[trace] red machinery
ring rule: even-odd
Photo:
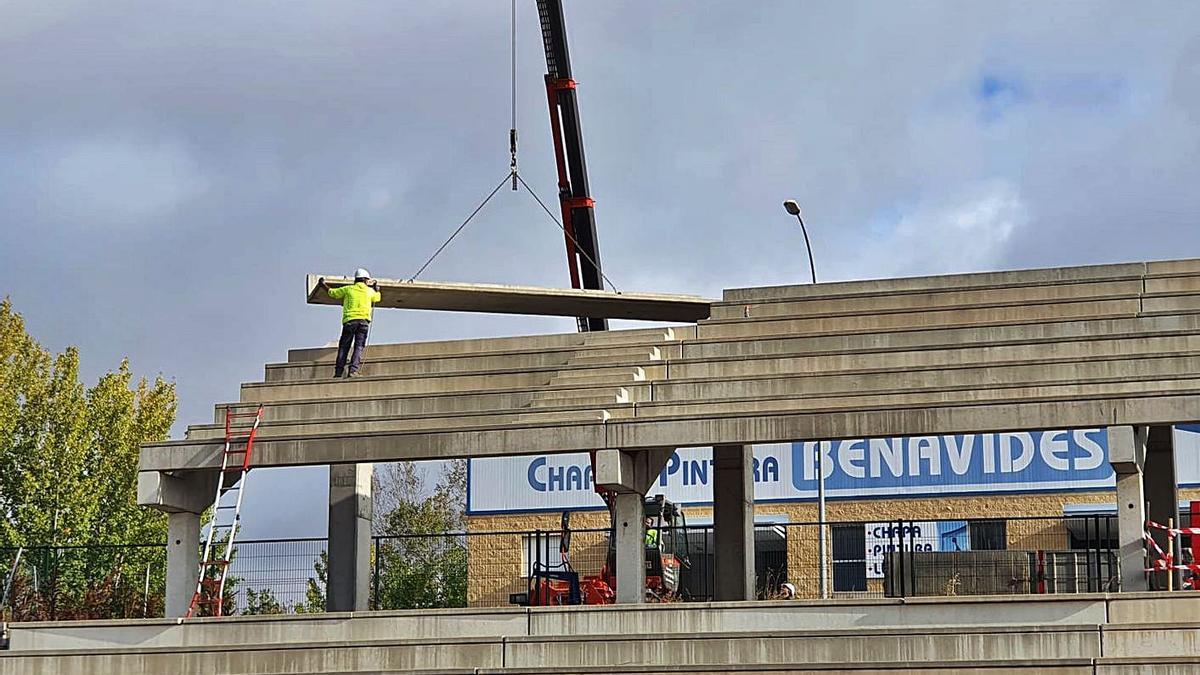
[[[571,533],[569,513],[563,513],[559,544],[560,562],[551,562],[549,552],[550,534],[535,536],[532,546],[527,592],[510,594],[510,603],[526,606],[543,606],[612,604],[615,600],[616,581],[615,540],[613,529],[609,527],[606,560],[598,574],[581,576],[574,567],[570,554]],[[659,495],[645,500],[645,516],[648,521],[645,543],[646,597],[650,601],[667,602],[681,595],[681,574],[689,565],[689,545],[686,527],[686,516],[677,505]]]

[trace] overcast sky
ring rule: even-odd
[[[724,287],[801,282],[807,274],[802,237],[779,203],[793,197],[803,204],[821,280],[830,280],[1200,256],[1200,2],[867,2],[564,0],[605,270],[620,289],[718,294]],[[89,381],[128,354],[136,372],[175,379],[180,393],[180,425],[210,420],[212,404],[237,399],[239,382],[260,380],[264,363],[283,361],[288,348],[324,344],[338,335],[338,309],[304,305],[302,276],[368,267],[377,277],[407,278],[507,171],[509,114],[508,0],[441,2],[167,2],[0,0],[0,293],[9,294],[37,338],[52,348],[79,345]],[[421,278],[560,286],[567,284],[561,235],[527,195],[504,190]],[[521,175],[550,200],[555,187],[542,75],[545,70],[534,0],[518,0],[518,85]],[[325,534],[325,470],[260,471],[247,495],[246,530],[251,537]],[[391,312],[376,317],[373,342],[573,330],[573,320]]]

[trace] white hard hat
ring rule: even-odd
[[[791,599],[795,597],[796,593],[796,588],[793,584],[789,583],[784,583],[781,587],[781,591],[783,596],[787,599]]]
[[[370,278],[370,275],[367,269],[363,268],[358,268],[355,272],[354,276],[357,280],[357,278]]]

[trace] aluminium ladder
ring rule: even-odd
[[[185,618],[203,615],[202,609],[207,607],[209,616],[222,616],[224,607],[224,590],[233,554],[235,536],[240,522],[240,509],[251,461],[253,445],[263,414],[263,405],[252,412],[233,412],[232,408],[225,409],[225,442],[213,505],[210,511],[208,530],[201,558],[197,586]],[[230,492],[236,492],[231,504],[221,502]]]

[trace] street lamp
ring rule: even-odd
[[[817,283],[815,272],[815,267],[810,242],[802,216],[800,207],[796,201],[790,199],[783,202],[783,205],[787,213],[796,217],[800,224],[805,241],[810,265],[810,269],[812,277],[812,283]]]
[[[820,562],[820,572],[819,585],[820,595],[823,599],[829,597],[828,588],[828,559],[826,545],[826,514],[825,491],[824,460],[819,441],[814,446],[817,461],[818,515],[819,534],[818,551]],[[809,260],[813,284],[817,283],[813,258],[809,238],[803,221],[799,204],[794,200],[789,199],[782,203],[787,213],[796,217],[800,224],[805,241]]]

